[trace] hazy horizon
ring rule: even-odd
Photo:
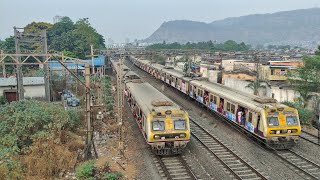
[[[6,16],[0,16],[0,39],[4,39],[13,34],[13,26],[22,27],[34,21],[53,22],[53,17],[57,15],[70,17],[74,22],[81,18],[88,17],[91,24],[101,34],[106,38],[110,37],[117,42],[123,42],[127,37],[132,41],[135,39],[143,39],[149,36],[164,22],[175,20],[186,20],[199,21],[208,23],[216,20],[253,14],[275,13],[275,12],[318,7],[320,4],[320,0],[310,0],[306,1],[300,0],[283,0],[279,2],[278,0],[262,0],[258,1],[248,0],[226,0],[222,2],[214,0],[200,0],[196,1],[186,0],[179,0],[175,1],[167,0],[154,0],[156,1],[144,0],[127,1],[125,0],[109,1],[99,0],[88,1],[80,0],[64,0],[50,0],[46,1],[30,0],[26,1],[20,0],[2,0],[1,5],[1,10]]]

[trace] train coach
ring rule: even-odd
[[[132,111],[140,129],[143,134],[146,141],[151,147],[153,152],[158,155],[167,155],[178,154],[182,153],[190,139],[190,131],[188,113],[161,93],[148,83],[136,80],[134,81],[126,82],[126,88],[128,101]]]
[[[154,154],[159,155],[170,155],[181,154],[190,140],[190,129],[188,113],[148,83],[142,81],[137,74],[129,69],[124,72],[125,88],[125,93],[128,103],[137,123],[139,128],[143,135],[145,140],[150,146]],[[114,67],[119,66],[115,65]],[[116,71],[118,71],[116,67]]]
[[[184,77],[181,71],[163,66],[158,64],[156,65],[148,62],[150,61],[131,58],[135,65],[148,72],[153,72],[153,76],[159,79],[188,96],[223,117],[252,135],[264,141],[267,145],[269,147],[277,149],[288,149],[295,145],[298,140],[301,129],[297,110],[279,103],[275,99],[260,97],[246,93],[244,93],[217,83],[212,83],[202,78],[196,78]]]

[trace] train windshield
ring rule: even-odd
[[[153,131],[163,131],[165,129],[165,125],[164,121],[153,121],[152,126]]]
[[[288,116],[287,115],[286,120],[288,126],[298,125],[298,122],[296,117],[294,116]]]
[[[279,122],[278,117],[268,117],[268,126],[279,126]]]
[[[186,128],[186,121],[181,119],[177,120],[175,120],[174,123],[174,129],[177,130],[185,130]]]

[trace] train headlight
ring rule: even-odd
[[[164,138],[166,137],[161,137],[162,140],[166,139]]]
[[[293,129],[292,132],[292,133],[296,133],[297,131],[297,129]]]
[[[160,136],[158,135],[154,135],[154,139],[160,139]]]
[[[185,134],[180,134],[180,138],[185,138]]]
[[[272,131],[271,129],[270,134],[275,134],[277,132],[273,130]]]
[[[288,133],[291,133],[291,130],[288,130]]]
[[[280,134],[280,130],[278,130],[277,129],[276,134]]]

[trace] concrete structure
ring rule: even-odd
[[[23,77],[24,96],[28,98],[45,98],[45,90],[44,77]],[[16,77],[12,77],[8,78],[0,78],[0,96],[2,96],[6,94],[6,92],[16,92],[17,88],[17,82]]]
[[[234,66],[235,62],[243,62],[242,60],[230,59],[228,60],[222,60],[221,64],[224,71],[232,71],[234,70]]]
[[[269,61],[270,72],[270,76],[269,76],[268,80],[272,81],[276,80],[277,81],[283,81],[287,80],[286,73],[287,75],[287,72],[298,67],[303,65],[303,62],[301,61]]]

